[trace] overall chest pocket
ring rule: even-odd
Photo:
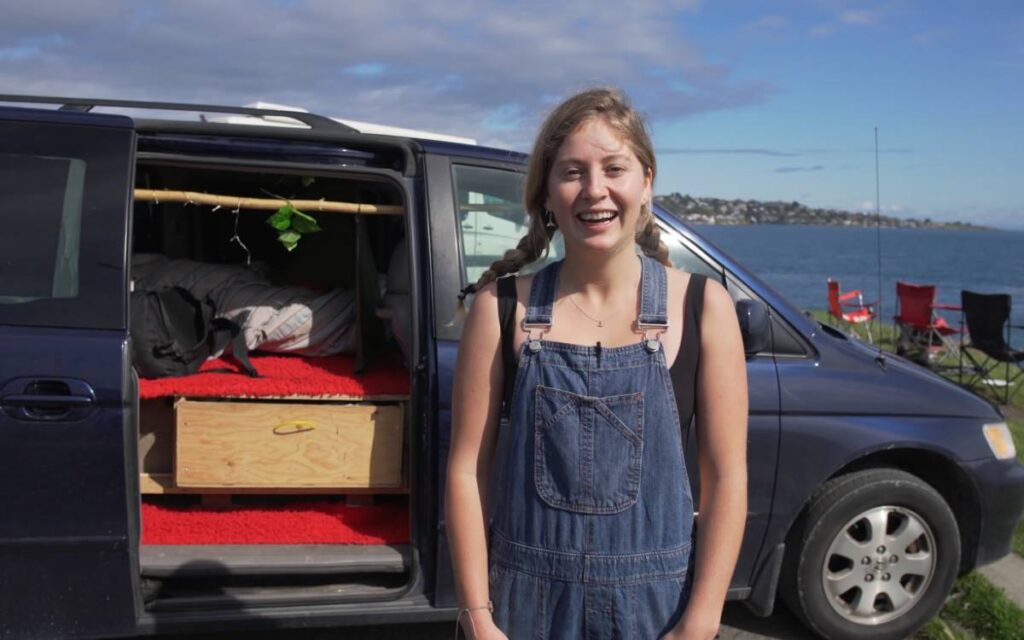
[[[540,385],[536,389],[536,407],[534,445],[534,484],[539,497],[550,506],[579,513],[598,514],[620,513],[636,503],[640,483],[643,452],[643,393],[637,393],[603,397],[584,396]]]

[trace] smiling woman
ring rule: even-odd
[[[650,207],[656,169],[652,148],[642,120],[619,92],[598,88],[572,97],[554,109],[541,129],[529,164],[524,199],[530,222],[526,236],[466,289],[478,291],[464,328],[453,390],[453,433],[447,480],[448,525],[464,630],[473,638],[654,637],[708,639],[716,634],[746,515],[746,379],[740,331],[730,297],[719,283],[672,269]],[[700,536],[695,534],[694,508],[679,431],[696,413],[702,483]],[[550,263],[534,275],[499,279],[543,257],[558,231],[564,243],[564,259]],[[676,398],[672,389],[678,379],[688,391]]]

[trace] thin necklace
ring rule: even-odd
[[[584,315],[595,323],[600,328],[604,327],[603,326],[604,319],[597,318],[593,316],[586,311],[576,302],[573,294],[569,294],[569,299],[576,308]]]

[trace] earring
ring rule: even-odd
[[[557,226],[554,220],[554,214],[549,210],[545,210],[544,214],[545,218],[545,227],[549,229],[553,229]]]

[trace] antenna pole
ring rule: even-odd
[[[879,352],[876,359],[881,366],[885,367],[885,358],[882,347],[882,328],[881,323],[882,301],[882,274],[881,239],[880,194],[878,136],[878,128],[876,125],[874,129],[875,155],[876,191],[876,244],[877,266],[878,288],[878,304],[875,315],[878,324],[877,329],[877,334],[879,337],[879,342],[878,346]],[[894,333],[893,338],[895,342],[896,337]]]

